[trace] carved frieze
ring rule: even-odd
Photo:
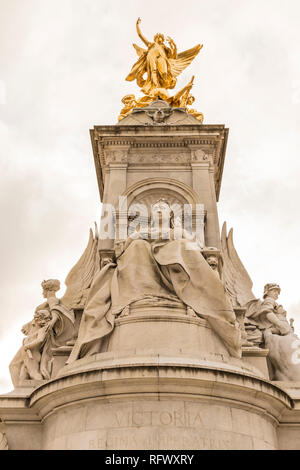
[[[120,149],[116,150],[105,150],[104,154],[105,160],[105,164],[107,165],[115,163],[121,163],[126,164],[128,160],[128,151],[125,149]]]
[[[135,153],[130,154],[128,158],[128,163],[133,164],[143,164],[141,165],[150,164],[158,164],[156,163],[163,164],[189,164],[190,160],[190,155],[187,153],[168,153],[164,152],[166,153],[161,153],[153,155],[152,153],[135,154]]]

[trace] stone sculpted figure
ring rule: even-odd
[[[244,321],[247,337],[244,345],[251,346],[262,347],[269,350],[268,358],[271,365],[270,370],[271,380],[279,380],[300,381],[300,340],[294,332],[293,326],[288,322],[286,312],[283,307],[276,302],[280,293],[280,288],[278,284],[266,284],[264,290],[263,300],[255,298],[252,292],[252,282],[250,277],[243,265],[234,247],[232,230],[231,228],[228,237],[225,222],[223,226],[221,240],[222,244],[223,268],[222,273],[224,285],[228,295],[234,308],[245,310],[245,316]]]
[[[65,281],[67,288],[64,296],[60,299],[56,298],[56,293],[60,288],[60,282],[54,278],[42,282],[43,296],[46,300],[35,309],[33,320],[22,327],[22,331],[25,336],[21,347],[10,364],[10,372],[14,386],[18,386],[25,380],[48,380],[51,376],[53,360],[53,349],[68,345],[73,345],[76,335],[74,310],[80,310],[84,308],[88,292],[94,275],[99,267],[98,242],[98,234],[94,235],[91,230],[88,244],[82,256],[69,273]]]
[[[218,269],[219,264],[218,257],[212,254],[209,254],[206,258],[206,260],[209,265],[217,277],[220,278],[220,275]]]
[[[248,339],[255,344],[260,345],[264,343],[264,333],[268,330],[273,334],[284,335],[289,334],[292,330],[286,318],[286,312],[281,305],[276,302],[280,294],[281,290],[278,284],[269,283],[264,286],[263,302],[258,299],[252,300],[246,304],[247,309],[246,318],[246,324],[256,328],[249,328]]]
[[[157,299],[166,299],[171,302],[181,302],[195,311],[198,315],[206,317],[212,328],[223,340],[231,355],[240,357],[240,330],[237,328],[235,314],[226,295],[223,284],[206,261],[202,253],[202,248],[192,234],[180,231],[178,226],[171,227],[163,227],[152,224],[150,230],[142,231],[136,230],[125,241],[116,241],[116,262],[107,264],[94,278],[83,314],[77,340],[68,362],[70,363],[81,357],[102,352],[103,341],[114,329],[115,318],[122,313],[128,315],[127,307],[137,302],[148,299],[150,304]],[[162,201],[152,209],[151,219],[155,220],[155,212],[161,211]]]
[[[46,341],[50,326],[51,316],[50,310],[44,309],[39,310],[37,309],[34,314],[34,318],[30,323],[23,326],[22,331],[26,336],[23,341],[22,350],[23,361],[21,366],[20,377],[19,377],[21,381],[28,379],[41,380],[50,378],[50,375],[47,369],[48,362],[42,361],[43,349]]]
[[[28,379],[39,380],[46,380],[50,379],[51,375],[53,355],[52,354],[52,348],[64,345],[74,336],[74,312],[63,304],[56,296],[56,292],[60,289],[60,281],[51,279],[42,282],[43,296],[48,300],[36,308],[32,321],[23,326],[22,331],[25,336],[22,346],[10,364],[10,371],[13,383],[18,384],[23,381]]]
[[[246,330],[248,334],[248,340],[259,346],[269,349],[269,353],[268,357],[270,361],[274,380],[289,380],[293,381],[300,380],[300,357],[299,353],[300,341],[287,319],[287,313],[282,306],[276,302],[281,291],[279,284],[270,283],[265,285],[263,299],[262,301],[258,299],[250,301],[246,306],[247,308],[245,324]]]

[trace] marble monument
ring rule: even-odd
[[[0,449],[199,449],[300,449],[300,341],[283,306],[279,304],[280,286],[274,282],[266,283],[261,300],[253,296],[251,279],[235,249],[232,230],[227,233],[226,223],[220,232],[217,207],[220,191],[229,129],[221,124],[203,124],[203,114],[190,107],[195,102],[191,92],[194,76],[183,89],[171,95],[169,91],[175,88],[178,76],[200,52],[202,44],[178,54],[175,41],[158,33],[151,42],[142,35],[139,18],[136,24],[137,34],[147,48],[134,45],[138,58],[125,80],[136,81],[143,95],[139,99],[133,94],[124,96],[118,122],[114,125],[97,125],[90,132],[102,209],[100,226],[90,231],[87,247],[66,278],[66,293],[59,299],[60,282],[56,279],[44,280],[41,285],[44,302],[33,309],[33,318],[21,328],[25,339],[9,365],[14,391],[0,397]]]

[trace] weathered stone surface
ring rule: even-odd
[[[35,438],[30,448],[57,449],[190,449],[233,449],[277,448],[276,422],[284,409],[291,409],[291,402],[287,394],[271,384],[258,378],[251,378],[240,371],[226,371],[225,364],[222,372],[213,367],[209,370],[204,367],[190,368],[185,365],[175,367],[167,366],[156,367],[151,371],[151,367],[130,365],[112,368],[97,370],[97,360],[90,358],[90,368],[84,367],[82,372],[62,377],[42,386],[31,393],[28,399],[30,410],[38,414],[43,424],[43,441]],[[24,448],[25,435],[29,432],[32,437],[42,428],[40,424],[11,423],[7,420],[7,436],[12,448]],[[266,412],[261,411],[264,403]],[[5,408],[9,409],[9,400]]]
[[[173,245],[173,251],[160,241],[159,250],[153,240],[137,239],[131,244],[128,232],[123,239],[99,239],[92,234],[86,251],[68,277],[66,304],[71,313],[75,334],[61,345],[53,345],[49,355],[54,361],[50,377],[29,374],[18,383],[13,393],[0,397],[0,416],[5,423],[4,433],[10,449],[257,449],[300,448],[300,394],[297,382],[271,382],[267,363],[269,351],[248,342],[245,325],[244,297],[233,282],[236,266],[242,278],[241,283],[252,289],[251,281],[235,251],[231,233],[220,238],[217,206],[223,169],[228,131],[224,126],[203,124],[180,108],[171,108],[161,101],[146,108],[134,110],[116,126],[96,126],[91,134],[100,193],[103,203],[112,205],[115,209],[117,234],[121,232],[124,221],[134,204],[144,204],[148,209],[157,204],[178,204],[181,208],[187,203],[191,208],[191,228],[196,230],[197,251],[185,262],[185,253],[175,258],[176,247],[192,242],[183,237]],[[77,355],[66,362],[70,351],[74,352],[84,329],[85,319],[91,313],[93,328],[87,328],[87,336],[101,330],[89,351],[79,348]],[[234,357],[227,343],[233,338],[226,331],[228,316],[233,328],[239,332],[243,341],[243,357]],[[209,309],[206,297],[210,289],[226,308]],[[53,311],[62,301],[48,294],[46,308]],[[226,319],[220,330],[213,322],[215,310]],[[136,289],[138,296],[124,303],[120,302]],[[161,277],[147,275],[155,266]],[[167,255],[158,257],[161,247],[166,248]],[[97,297],[103,286],[110,286],[104,294]],[[192,284],[190,295],[184,296],[184,290]],[[175,270],[169,280],[166,268]],[[149,254],[147,270],[143,253]],[[109,330],[99,328],[100,319]],[[111,307],[114,292],[118,301]],[[234,302],[228,293],[230,286],[233,292]],[[75,271],[81,272],[72,284]],[[196,213],[196,206],[201,206],[200,215]],[[127,201],[119,204],[119,195]],[[106,301],[108,308],[100,311]],[[114,276],[105,276],[112,271]]]

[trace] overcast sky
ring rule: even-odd
[[[282,288],[280,300],[296,321],[296,329],[300,334],[300,290],[299,285],[300,241],[300,154],[300,2],[296,0],[184,0],[117,0],[0,0],[0,190],[1,227],[0,236],[1,263],[0,370],[0,393],[12,389],[7,366],[22,342],[21,326],[32,318],[34,308],[42,301],[40,284],[43,279],[58,278],[62,282],[85,248],[89,228],[100,216],[100,202],[88,129],[96,125],[115,125],[121,106],[120,100],[127,93],[139,94],[136,82],[126,82],[125,78],[137,57],[131,42],[142,45],[136,35],[135,24],[138,15],[142,18],[141,29],[150,40],[157,31],[174,38],[180,52],[201,42],[205,46],[192,64],[180,77],[176,91],[195,74],[195,108],[204,113],[204,124],[225,124],[230,130],[219,207],[220,222],[226,221],[234,230],[236,248],[253,281],[255,296],[261,296],[264,283],[279,282]]]

